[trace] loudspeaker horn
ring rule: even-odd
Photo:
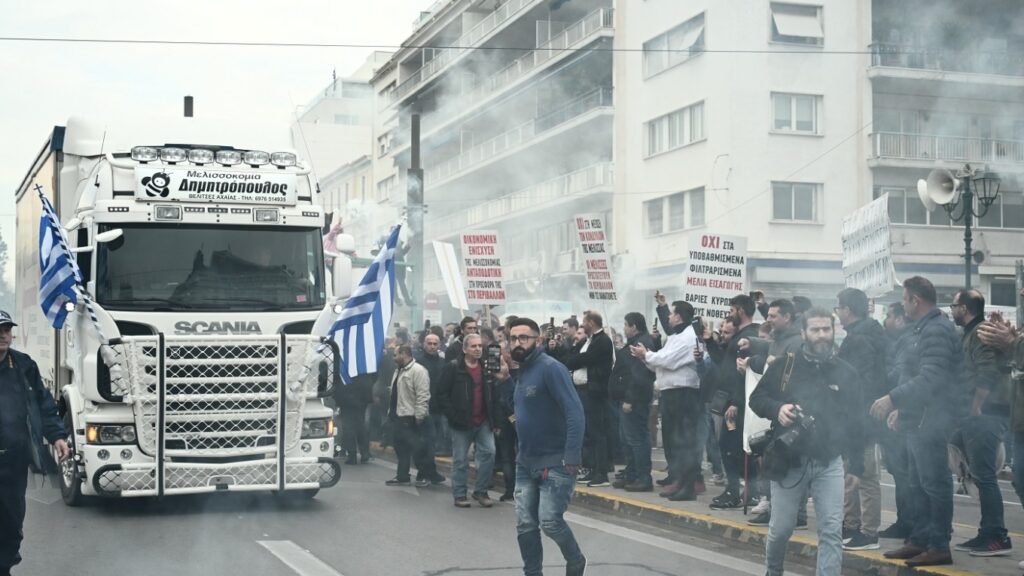
[[[936,168],[930,172],[926,180],[927,186],[927,193],[930,199],[937,205],[945,205],[953,202],[960,188],[960,180],[955,177],[950,171],[942,168]]]
[[[929,195],[927,182],[923,179],[918,179],[917,188],[920,200],[928,212],[934,211],[937,206],[932,200]]]

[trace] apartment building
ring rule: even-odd
[[[613,182],[612,173],[613,116],[612,79],[613,14],[611,0],[453,0],[439,3],[418,18],[413,33],[372,81],[384,121],[377,136],[381,162],[392,164],[393,172],[378,174],[377,185],[393,194],[405,195],[404,175],[411,162],[410,116],[420,114],[422,167],[425,173],[425,239],[458,243],[458,234],[463,230],[490,229],[499,231],[509,300],[541,299],[548,295],[583,294],[584,281],[571,219],[579,212],[599,212],[611,217]],[[429,257],[425,266],[426,293],[444,293],[437,264]]]
[[[844,284],[841,268],[841,219],[880,194],[889,193],[897,278],[919,274],[932,278],[946,302],[963,282],[963,230],[940,208],[928,214],[917,197],[916,182],[938,164],[955,169],[967,162],[986,165],[1003,176],[1002,192],[976,232],[976,284],[997,304],[1011,303],[1014,258],[1019,257],[1024,208],[1018,176],[1024,169],[1024,72],[1020,58],[1024,17],[1019,2],[913,2],[889,0],[820,0],[816,2],[632,1],[616,11],[616,43],[642,49],[641,53],[621,52],[615,54],[616,113],[614,233],[620,279],[625,280],[626,306],[647,308],[654,288],[680,295],[691,234],[738,235],[748,237],[748,271],[752,286],[774,296],[806,295],[827,306]]]

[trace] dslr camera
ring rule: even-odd
[[[770,444],[777,442],[791,449],[805,434],[812,433],[815,428],[815,420],[813,416],[806,414],[800,409],[796,407],[793,426],[785,428],[773,428],[752,435],[749,440],[749,445],[752,455],[763,455]]]

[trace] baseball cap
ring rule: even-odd
[[[17,326],[17,323],[15,323],[12,316],[6,311],[0,310],[0,326],[10,325],[13,326]]]

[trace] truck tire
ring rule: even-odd
[[[64,462],[60,463],[58,468],[62,500],[67,506],[74,507],[81,506],[84,502],[85,498],[82,493],[81,480],[78,470],[78,465],[75,459],[76,455],[75,434],[72,418],[70,412],[66,412],[63,418],[65,428],[69,434],[67,441],[69,449],[69,456]]]

